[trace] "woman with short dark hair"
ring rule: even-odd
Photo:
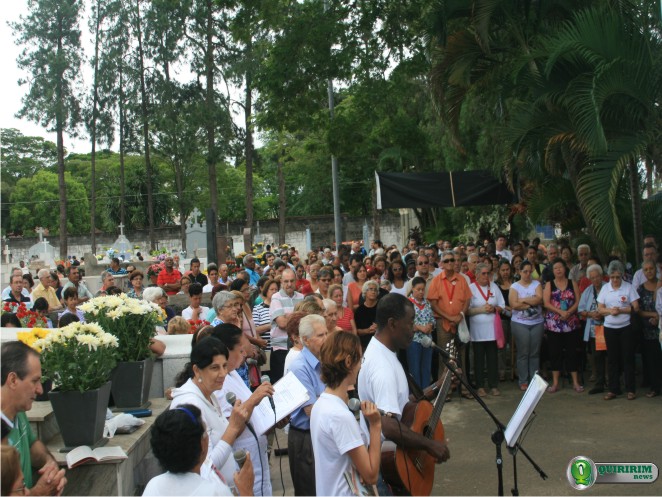
[[[144,290],[143,282],[144,276],[142,272],[138,270],[135,270],[130,273],[129,277],[129,281],[132,287],[132,288],[127,294],[128,297],[139,299],[142,299],[142,295]]]
[[[193,404],[182,404],[175,408],[165,411],[156,418],[151,431],[151,445],[154,455],[166,472],[151,479],[144,491],[143,496],[190,495],[233,495],[228,485],[219,479],[212,480],[204,479],[200,474],[202,466],[206,458],[209,445],[208,429],[202,418],[200,409]],[[252,465],[247,453],[247,459],[240,471],[234,474],[234,481],[240,495],[252,495]]]
[[[177,379],[176,386],[172,393],[171,410],[185,404],[192,404],[198,408],[209,434],[209,440],[206,459],[201,467],[200,474],[203,478],[213,481],[218,477],[227,485],[232,487],[235,464],[232,458],[232,445],[243,430],[250,414],[238,399],[228,420],[224,415],[214,393],[222,388],[227,375],[227,363],[230,354],[226,346],[216,338],[204,337],[191,348],[190,361]]]

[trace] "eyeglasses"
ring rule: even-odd
[[[428,265],[428,262],[417,262],[417,265],[421,266]]]
[[[455,261],[455,259],[453,258],[445,260],[443,260],[443,262],[444,264],[449,263],[454,263]]]

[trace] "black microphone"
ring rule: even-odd
[[[434,344],[432,340],[429,336],[424,336],[419,343],[424,348],[430,348],[436,351],[440,354],[448,361],[454,360],[448,352]]]
[[[231,392],[227,392],[226,395],[226,400],[233,408],[234,406],[236,401],[236,397],[235,393]],[[257,436],[255,431],[250,422],[251,421],[246,421],[246,426],[249,430],[254,436],[257,440]]]
[[[246,452],[244,449],[239,449],[233,453],[233,456],[240,469],[242,468],[245,462],[247,457]]]
[[[261,378],[261,383],[270,383],[270,377],[267,375],[262,375]],[[275,404],[273,399],[271,395],[269,395],[268,398],[273,411],[275,412]]]
[[[361,407],[361,402],[359,399],[355,398],[350,398],[349,401],[348,406],[351,412],[356,413],[360,411]],[[394,417],[394,416],[391,412],[386,412],[378,408],[377,410],[381,416],[390,417]]]

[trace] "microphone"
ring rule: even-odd
[[[424,348],[430,348],[436,351],[441,354],[443,358],[450,361],[454,360],[448,352],[434,344],[432,340],[429,336],[425,336],[420,340],[420,345]]]
[[[244,449],[237,449],[233,454],[233,456],[240,469],[242,468],[245,462],[247,457],[246,452]]]
[[[361,407],[361,402],[359,399],[355,398],[350,398],[349,401],[348,406],[351,412],[356,413],[360,411]],[[378,408],[379,409],[377,409],[380,415],[386,417],[394,417],[392,413],[388,412],[386,412]]]
[[[261,378],[261,383],[270,383],[270,377],[267,375],[262,375]],[[275,404],[272,396],[270,394],[268,397],[270,405],[271,405],[272,409],[275,413]]]
[[[257,365],[257,360],[256,360],[252,358],[247,358],[246,360],[246,364],[249,366],[253,365]]]
[[[234,407],[236,400],[236,394],[232,392],[227,392],[226,395],[226,401],[233,407]],[[254,429],[251,424],[250,421],[246,421],[246,426],[249,430],[254,436],[257,440],[257,436]]]

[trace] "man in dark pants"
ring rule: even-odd
[[[319,360],[320,352],[328,333],[325,319],[318,315],[309,315],[302,318],[299,327],[299,335],[304,346],[302,351],[292,363],[290,370],[308,390],[309,400],[292,414],[290,422],[290,430],[288,436],[288,453],[290,460],[290,470],[296,496],[307,495],[316,495],[315,466],[312,443],[310,432],[310,417],[313,406],[319,396],[324,392],[325,386],[320,377],[321,368]]]

